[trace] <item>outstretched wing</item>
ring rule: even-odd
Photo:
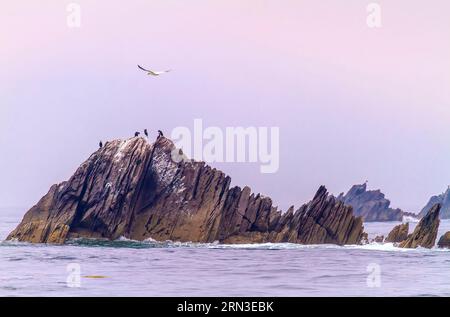
[[[137,65],[139,69],[143,70],[144,71],[148,72],[150,71],[144,68],[139,65]]]
[[[151,70],[146,71],[148,72],[148,75],[151,75],[156,76],[161,75],[159,74],[161,73],[157,72]]]
[[[170,69],[162,71],[155,71],[147,69],[146,69],[139,65],[137,65],[139,69],[140,69],[148,73],[148,75],[158,76],[160,75],[171,71]]]
[[[165,70],[163,71],[149,71],[151,74],[156,76],[164,74],[170,72],[170,70]]]

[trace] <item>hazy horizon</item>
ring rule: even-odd
[[[0,14],[0,43],[2,50],[0,80],[0,174],[0,206],[31,207],[46,193],[51,185],[68,179],[96,148],[99,141],[131,137],[136,130],[150,129],[152,140],[159,128],[168,134],[178,126],[192,127],[194,119],[201,118],[206,126],[276,126],[280,128],[280,167],[278,173],[261,175],[258,164],[212,164],[231,176],[234,185],[251,187],[254,192],[269,196],[283,211],[292,204],[297,207],[311,199],[321,184],[336,195],[368,180],[368,189],[381,189],[394,207],[418,213],[431,196],[442,193],[450,183],[449,157],[450,75],[450,2],[440,0],[428,6],[421,1],[334,1],[218,1],[128,1],[125,8],[121,1],[71,1],[44,0],[37,3],[18,0],[3,5]],[[371,2],[380,3],[382,10],[382,28],[371,29],[366,24],[366,5]],[[81,5],[81,28],[68,28],[66,6],[70,1]],[[173,69],[169,74],[154,79],[136,68],[137,64],[158,69]]]

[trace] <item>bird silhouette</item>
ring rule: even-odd
[[[163,137],[164,136],[162,131],[160,130],[158,130],[158,138],[161,137]]]
[[[138,137],[140,134],[140,132],[135,132],[135,135],[133,136]]]
[[[167,73],[171,71],[169,68],[169,70],[159,71],[155,71],[146,69],[139,65],[137,65],[139,69],[143,70],[143,71],[147,72],[147,75],[158,76],[162,74]]]
[[[144,133],[146,137],[148,137],[148,133],[147,129],[144,129]]]
[[[103,144],[101,140],[99,143],[99,148],[102,148],[103,146]]]

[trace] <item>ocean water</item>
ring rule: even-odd
[[[160,243],[152,241],[138,242],[122,239],[111,242],[86,240],[76,240],[65,246],[4,242],[0,242],[0,296],[450,296],[450,250],[422,249],[409,250],[396,248],[391,244],[371,244],[363,246],[344,246],[322,245],[306,246],[291,244],[259,244],[237,245],[202,244],[168,242]],[[0,239],[3,240],[22,218],[24,209],[0,209]],[[370,237],[380,234],[386,235],[397,222],[383,223],[368,223],[364,226]],[[441,221],[439,236],[450,229],[450,221]]]

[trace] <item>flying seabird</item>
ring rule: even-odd
[[[146,69],[139,65],[137,65],[139,69],[143,70],[143,71],[147,72],[147,75],[158,76],[162,74],[167,73],[171,71],[169,68],[169,70],[159,71],[155,71]]]

